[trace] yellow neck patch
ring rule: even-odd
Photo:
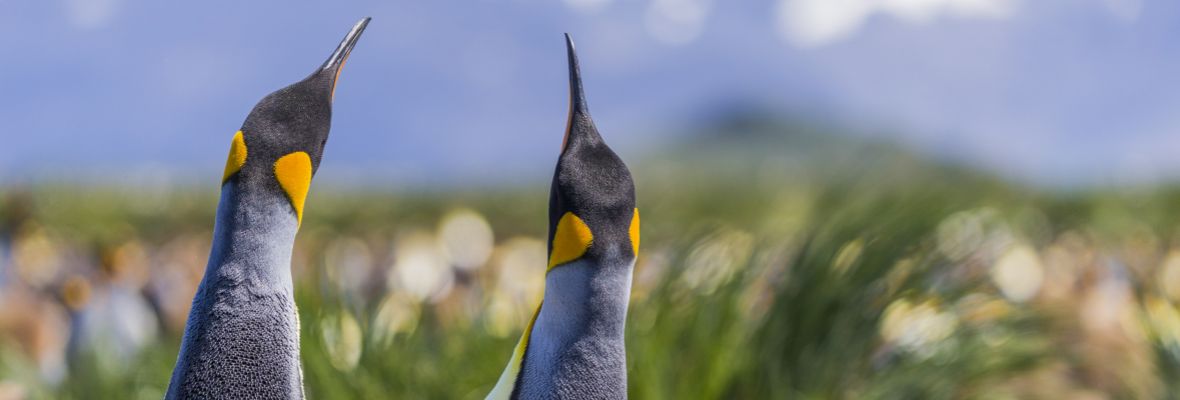
[[[632,220],[629,229],[629,234],[633,250],[633,255],[637,257],[638,255],[640,240],[640,217],[638,209],[635,207]]]
[[[309,155],[304,152],[300,151],[288,154],[278,159],[274,165],[275,176],[288,198],[297,215],[297,220],[301,223],[304,205],[312,177],[312,165]]]
[[[222,185],[227,181],[242,168],[246,161],[247,157],[247,148],[244,142],[242,131],[237,131],[234,136],[231,142],[231,148],[227,159],[222,181]]]
[[[557,224],[553,240],[553,245],[549,260],[548,271],[557,266],[575,260],[584,254],[593,241],[593,236],[589,227],[579,217],[568,211],[562,217]]]
[[[486,398],[485,400],[507,400],[511,398],[511,394],[514,390],[515,383],[519,374],[530,339],[531,333],[543,305],[538,307],[513,351],[512,358],[493,389]]]

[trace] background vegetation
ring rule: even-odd
[[[892,146],[829,133],[836,128],[737,116],[701,132],[687,143],[646,154],[625,156],[636,175],[643,222],[641,254],[636,270],[627,332],[630,394],[637,399],[730,398],[860,399],[1176,398],[1180,360],[1180,239],[1180,191],[1169,188],[1051,191],[1005,182],[965,168],[928,160]],[[296,248],[293,267],[301,321],[305,384],[309,398],[482,398],[494,384],[543,288],[546,187],[537,185],[503,189],[401,188],[377,191],[316,182]],[[204,268],[217,194],[211,179],[201,184],[130,188],[47,183],[5,188],[0,210],[0,398],[160,398],[167,386],[189,302]]]

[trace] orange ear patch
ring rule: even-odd
[[[580,258],[586,251],[593,241],[593,236],[588,226],[579,217],[568,211],[562,217],[557,224],[554,235],[552,251],[550,255],[548,269]]]
[[[339,65],[338,65],[334,75],[332,83],[331,96],[332,101],[334,101],[334,95],[340,74],[343,69],[346,62],[347,62],[347,57],[346,59],[341,60]]]
[[[633,255],[637,257],[638,255],[640,240],[640,216],[637,207],[634,211],[632,220],[629,229],[629,234],[633,250]]]
[[[243,138],[243,133],[237,130],[231,142],[231,148],[227,159],[222,181],[222,185],[227,181],[242,168],[246,161],[248,151]]]
[[[572,129],[573,103],[572,92],[571,96],[569,108],[569,112],[567,118],[567,126],[563,138],[560,151],[559,153],[564,153],[567,145],[570,133]]]
[[[297,215],[297,220],[301,223],[304,205],[309,189],[312,177],[312,164],[308,154],[301,151],[288,154],[278,159],[274,165],[275,176],[288,198]]]

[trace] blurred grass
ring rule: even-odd
[[[1050,192],[1007,183],[969,170],[935,164],[887,147],[871,146],[825,162],[780,160],[772,151],[739,163],[706,159],[697,164],[667,160],[695,158],[692,148],[637,163],[640,208],[644,216],[642,255],[637,266],[627,334],[630,394],[639,399],[732,398],[860,399],[1175,398],[1180,389],[1179,275],[1171,275],[1169,254],[1180,249],[1180,188]],[[527,279],[493,262],[473,272],[447,271],[457,279],[449,292],[423,301],[409,300],[385,284],[389,260],[378,255],[367,261],[376,269],[353,286],[340,284],[341,263],[331,258],[333,243],[353,237],[385,255],[416,232],[435,232],[442,217],[455,208],[470,209],[487,219],[501,248],[514,238],[544,238],[546,191],[541,187],[475,191],[437,190],[398,194],[316,186],[297,245],[296,295],[301,319],[305,385],[309,398],[482,398],[494,384],[536,300],[525,297],[504,316],[492,309],[499,279]],[[182,233],[208,237],[217,194],[208,188],[159,191],[41,186],[23,189],[33,207],[30,219],[59,237],[97,248],[134,238],[156,248]],[[0,381],[19,385],[33,398],[159,398],[166,387],[181,333],[165,326],[160,336],[124,363],[102,355],[70,352],[68,375],[58,384],[40,377],[18,342],[9,339],[0,355]],[[757,144],[753,148],[784,148],[783,143]],[[495,327],[508,321],[507,333]]]

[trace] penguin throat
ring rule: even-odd
[[[303,398],[298,339],[298,321],[295,309],[290,267],[292,250],[297,225],[285,198],[260,191],[238,190],[239,180],[230,180],[223,187],[215,224],[213,242],[208,264],[193,303],[181,348],[166,397],[170,399],[198,397],[225,398]],[[251,374],[233,374],[244,370],[250,370]]]
[[[295,235],[298,229],[298,221],[291,216],[290,206],[287,199],[266,191],[238,190],[239,181],[232,180],[223,186],[214,229],[213,243],[206,274],[217,271],[223,275],[250,280],[263,287],[279,287],[288,289],[292,286],[290,268]],[[239,274],[229,269],[238,269]]]
[[[634,259],[624,260],[620,257],[606,257],[614,262],[596,264],[586,260],[577,260],[550,271],[547,275],[544,301],[531,331],[521,372],[518,391],[520,398],[551,398],[563,392],[578,393],[585,390],[604,395],[608,398],[626,398],[626,371],[624,331]]]

